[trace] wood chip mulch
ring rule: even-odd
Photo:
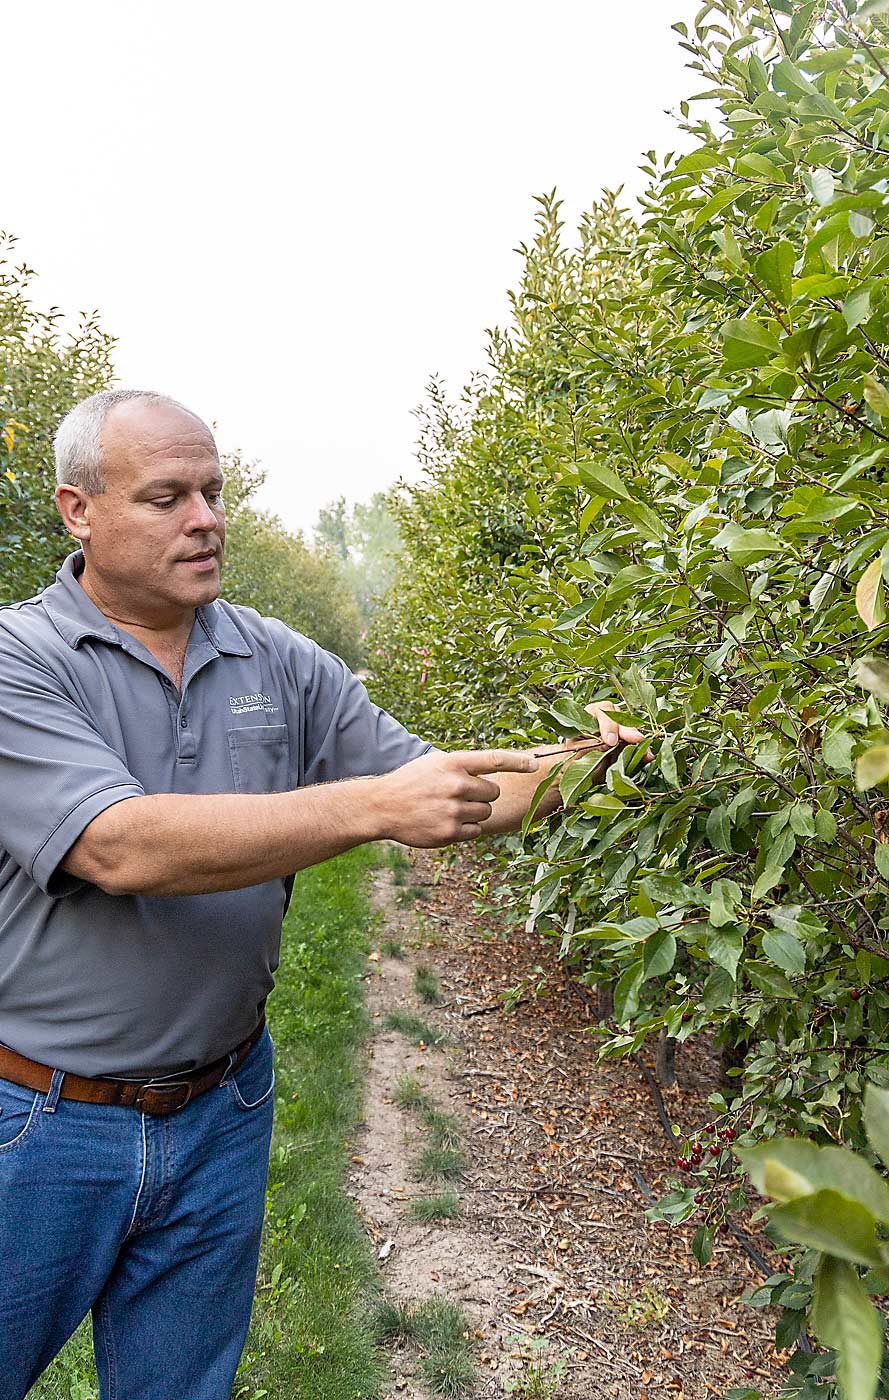
[[[480,1228],[509,1243],[515,1258],[515,1277],[505,1304],[518,1329],[537,1331],[581,1369],[598,1358],[602,1394],[637,1400],[705,1400],[733,1386],[750,1386],[771,1397],[780,1388],[785,1357],[774,1350],[774,1318],[740,1302],[742,1292],[762,1280],[731,1234],[719,1235],[710,1265],[702,1269],[689,1251],[697,1220],[679,1228],[645,1220],[646,1192],[661,1196],[675,1173],[674,1154],[657,1117],[650,1089],[635,1064],[619,1061],[598,1062],[594,1012],[569,987],[558,959],[558,940],[508,924],[494,908],[500,878],[477,850],[454,859],[413,851],[413,880],[425,898],[416,900],[423,957],[438,971],[446,1004],[440,1016],[459,1048],[452,1069],[472,1121],[472,1182],[468,1197]],[[699,1130],[712,1115],[705,1098],[719,1086],[718,1064],[706,1042],[681,1047],[677,1085],[663,1094],[671,1121]],[[504,1010],[502,994],[516,987],[520,1005]],[[756,1236],[756,1247],[768,1256],[768,1242]],[[573,1395],[569,1377],[561,1395]]]

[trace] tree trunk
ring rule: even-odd
[[[656,1076],[658,1084],[663,1088],[669,1088],[674,1086],[676,1082],[676,1047],[677,1043],[675,1037],[669,1036],[663,1028],[659,1034],[657,1046],[656,1067]]]

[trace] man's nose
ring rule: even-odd
[[[205,533],[216,530],[218,526],[218,518],[203,495],[199,493],[193,499],[186,527],[190,533]]]

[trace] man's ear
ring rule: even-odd
[[[90,496],[79,487],[63,483],[56,488],[54,499],[58,510],[69,534],[81,542],[89,540],[91,535],[90,520]]]

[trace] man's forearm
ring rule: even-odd
[[[383,835],[381,816],[375,801],[377,778],[359,778],[276,794],[154,795],[126,799],[105,810],[90,825],[62,863],[65,869],[113,894],[184,895],[230,890],[281,878]]]

